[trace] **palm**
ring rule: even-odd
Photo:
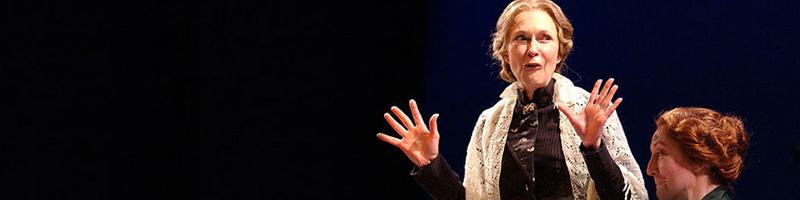
[[[609,79],[602,90],[598,92],[602,82],[602,80],[598,80],[591,92],[589,100],[585,109],[575,115],[565,107],[559,105],[559,108],[569,119],[574,128],[581,139],[584,146],[595,149],[599,147],[600,141],[602,137],[602,128],[607,120],[621,102],[622,98],[618,98],[612,105],[611,100],[618,88],[618,85],[611,86],[614,80],[613,79]]]
[[[409,104],[410,105],[414,122],[397,107],[391,109],[404,125],[399,124],[392,116],[387,113],[383,115],[387,121],[402,138],[400,139],[386,135],[382,133],[378,133],[378,138],[401,149],[409,158],[413,162],[418,166],[423,167],[430,163],[438,154],[439,135],[436,121],[438,118],[438,114],[433,115],[430,120],[431,128],[430,130],[426,127],[415,101],[411,100]]]
[[[438,134],[431,134],[429,130],[425,130],[419,126],[415,126],[409,130],[401,140],[399,147],[410,157],[415,157],[411,160],[417,160],[422,161],[427,159],[438,152],[438,142],[439,138]]]

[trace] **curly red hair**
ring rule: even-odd
[[[749,146],[748,135],[745,131],[742,121],[738,117],[730,115],[723,115],[711,109],[691,107],[679,107],[663,113],[659,116],[656,122],[657,127],[665,131],[666,135],[678,142],[685,155],[694,163],[706,163],[709,167],[712,182],[727,186],[737,179],[743,170],[745,155]]]

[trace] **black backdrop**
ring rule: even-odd
[[[182,195],[187,188],[196,188],[196,167],[197,115],[195,79],[197,72],[196,34],[192,27],[196,17],[192,10],[176,3],[132,2],[10,2],[3,2],[3,58],[0,67],[2,82],[0,149],[2,184],[0,199],[137,199]]]
[[[488,57],[489,33],[506,2],[420,1],[389,2],[375,1],[348,2],[316,1],[276,2],[244,1],[223,3],[203,2],[188,4],[153,2],[82,4],[59,3],[38,5],[5,3],[6,49],[3,72],[2,176],[6,186],[1,193],[11,199],[91,199],[160,198],[175,195],[199,199],[427,199],[424,191],[407,175],[412,165],[399,150],[376,139],[377,132],[394,133],[381,117],[393,104],[407,110],[407,99],[418,99],[425,116],[441,112],[442,148],[456,171],[463,175],[463,154],[471,127],[479,112],[492,104],[505,84],[497,78],[497,68]],[[660,111],[677,106],[703,106],[741,115],[754,135],[745,171],[736,187],[742,199],[786,199],[798,186],[798,162],[788,150],[799,141],[795,129],[799,108],[793,102],[798,96],[798,28],[797,2],[727,2],[661,3],[572,1],[559,3],[576,26],[576,46],[569,60],[567,76],[586,89],[593,79],[615,77],[626,100],[618,110],[636,159],[645,170],[653,119]],[[655,196],[651,178],[644,176],[651,198]]]
[[[255,3],[207,4],[209,12],[201,21],[201,34],[211,41],[202,41],[201,46],[213,49],[214,56],[200,58],[200,62],[208,64],[200,81],[199,109],[201,124],[199,174],[201,190],[198,196],[202,198],[265,199],[320,199],[324,198],[359,199],[406,199],[422,197],[422,189],[407,175],[411,168],[410,162],[401,158],[403,154],[378,140],[375,135],[380,131],[388,131],[381,115],[392,105],[401,104],[414,97],[423,98],[425,34],[425,5],[421,2],[342,2],[327,1],[270,5]]]

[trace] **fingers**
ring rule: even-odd
[[[614,111],[621,103],[623,99],[621,98],[617,98],[617,99],[606,112],[606,115],[607,117],[611,115]]]
[[[604,98],[600,101],[601,108],[604,109],[608,108],[608,104],[610,104],[615,94],[618,89],[618,87],[619,86],[615,85],[610,89],[611,91],[606,94]]]
[[[598,79],[595,84],[591,92],[590,97],[588,101],[589,104],[593,104],[597,98],[598,91],[601,85],[602,81],[602,79]]]
[[[614,80],[613,78],[609,78],[606,82],[603,88],[598,95],[598,101],[594,103],[596,103],[602,105],[605,103],[605,107],[604,105],[603,108],[606,108],[608,104],[609,103],[606,103],[608,99],[607,100],[607,95],[612,85]]]
[[[385,120],[390,124],[390,125],[400,136],[405,137],[406,137],[405,133],[408,131],[394,119],[390,114],[386,113],[384,115]]]
[[[437,121],[439,116],[438,112],[437,114],[432,115],[429,121],[430,127],[431,128],[430,132],[434,134],[438,134],[438,126]]]
[[[378,133],[377,136],[379,139],[392,145],[397,147],[401,147],[399,145],[401,142],[401,140],[387,135],[382,133]]]
[[[401,110],[398,107],[394,106],[391,109],[396,116],[398,117],[405,127],[409,128],[409,129],[414,127],[414,125],[411,121],[409,117]]]
[[[412,100],[409,101],[409,104],[416,126],[420,126],[425,130],[427,130],[427,128],[419,111],[416,101],[412,99]]]

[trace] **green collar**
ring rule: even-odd
[[[731,196],[730,195],[727,187],[720,185],[710,192],[704,196],[701,200],[731,200]]]

